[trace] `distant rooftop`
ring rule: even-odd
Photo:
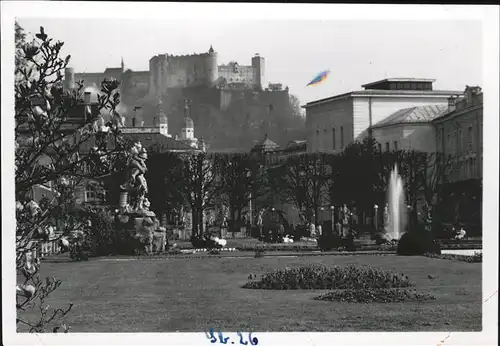
[[[377,87],[383,86],[388,83],[431,83],[431,84],[435,82],[435,79],[413,78],[387,78],[381,80],[362,85],[363,88],[368,89],[378,89]]]
[[[275,151],[279,149],[279,145],[272,141],[273,140],[268,139],[267,134],[266,134],[264,139],[261,141],[257,142],[254,146],[251,151],[254,152],[266,152]]]
[[[423,106],[401,109],[390,115],[374,125],[372,128],[378,128],[392,125],[410,123],[427,123],[442,115],[446,113],[448,109],[448,105],[426,105],[428,106]]]
[[[454,95],[462,95],[465,93],[463,91],[451,90],[381,90],[378,89],[374,90],[363,90],[353,91],[346,93],[333,96],[318,100],[312,101],[301,107],[307,109],[307,108],[315,106],[337,100],[352,97],[361,97],[372,96],[376,97],[393,96],[399,96],[408,95],[438,97]]]

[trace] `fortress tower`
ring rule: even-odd
[[[63,87],[65,91],[74,89],[75,87],[75,74],[74,69],[70,67],[66,67],[65,70],[65,77],[63,85]]]
[[[252,66],[254,70],[253,75],[253,81],[254,87],[257,87],[262,88],[265,83],[264,77],[265,75],[265,59],[258,54],[260,53],[256,53],[254,57],[252,57]]]
[[[174,56],[176,55],[161,54],[151,58],[149,64],[149,93],[150,97],[158,97],[166,93],[168,88],[181,88],[198,86],[211,87],[214,85],[218,77],[217,54],[211,45],[208,53]]]
[[[211,45],[208,52],[208,56],[206,60],[207,82],[208,86],[211,87],[214,85],[218,77],[218,69],[217,52],[215,52],[212,46],[213,45]]]

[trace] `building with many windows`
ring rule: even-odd
[[[483,137],[483,94],[479,86],[467,86],[463,98],[451,99],[449,109],[431,122],[435,126],[436,152],[454,157],[453,168],[450,175],[446,176],[441,185],[442,205],[446,207],[441,212],[444,221],[463,224],[470,234],[480,234],[482,222],[481,218],[482,210]]]
[[[435,128],[436,152],[458,156],[461,163],[460,168],[454,176],[450,177],[450,181],[456,181],[482,178],[483,126],[483,94],[480,87],[471,87],[467,86],[463,98],[450,99],[450,105],[446,112],[432,121]]]
[[[413,107],[432,106],[446,107],[451,96],[464,94],[460,91],[433,90],[433,79],[404,78],[391,78],[363,85],[364,90],[354,91],[307,103],[304,107],[306,111],[307,143],[308,152],[328,152],[333,153],[340,152],[349,144],[368,135],[372,127],[393,114],[396,118],[416,119],[426,110],[424,109],[410,111]],[[397,111],[408,109],[409,114],[402,113],[394,115]],[[389,146],[394,145],[394,140],[390,141]]]
[[[371,127],[371,132],[373,137],[378,143],[379,151],[413,150],[431,153],[435,152],[436,148],[435,128],[431,121],[448,111],[448,106],[442,105],[427,105],[402,109],[395,112]]]

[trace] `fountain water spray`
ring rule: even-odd
[[[404,186],[403,181],[398,172],[397,166],[396,164],[391,172],[389,181],[387,198],[388,202],[387,210],[388,216],[385,227],[386,235],[387,240],[399,240],[405,231],[406,223],[406,208],[404,192]]]

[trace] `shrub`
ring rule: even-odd
[[[389,241],[391,242],[386,242],[378,246],[378,250],[381,251],[396,251],[398,246],[398,242],[396,241]]]
[[[342,241],[341,237],[335,234],[327,233],[323,233],[318,239],[318,243],[317,241],[318,246],[322,251],[326,251],[339,248],[339,247],[344,245],[343,241]]]
[[[167,255],[178,255],[182,254],[182,253],[181,249],[177,248],[171,248],[167,251]]]
[[[409,232],[404,234],[400,239],[398,245],[397,250],[397,254],[407,256],[418,255],[422,255],[428,253],[440,254],[441,250],[440,246],[435,240],[431,232],[423,230],[421,231]]]
[[[411,301],[424,301],[437,299],[432,295],[423,293],[419,293],[414,290],[404,289],[360,289],[356,290],[350,289],[346,289],[348,290],[333,291],[314,298],[316,300],[334,301],[343,302],[370,303],[376,302],[381,303],[387,303]]]
[[[376,244],[376,245],[380,245],[385,244],[390,242],[385,238],[384,237],[382,232],[379,232],[372,235],[371,240],[374,240]]]
[[[405,274],[396,274],[390,271],[386,270],[375,269],[367,266],[347,266],[343,267],[337,266],[329,266],[314,264],[309,266],[299,267],[295,267],[277,270],[264,274],[259,281],[252,280],[243,286],[243,288],[284,290],[289,289],[349,289],[382,288],[409,287],[413,285]]]
[[[455,260],[462,261],[470,263],[482,263],[482,253],[480,252],[475,252],[474,255],[468,256],[464,255],[448,254],[441,254],[425,253],[424,256],[432,258],[435,258],[449,260]]]
[[[264,256],[265,250],[263,247],[259,247],[254,250],[255,258],[259,258]]]
[[[195,237],[191,238],[191,243],[193,247],[193,248],[198,249],[205,249],[203,248],[210,249],[219,248],[223,247],[221,246],[213,241],[214,240],[209,239],[208,234],[207,236],[199,237]]]

